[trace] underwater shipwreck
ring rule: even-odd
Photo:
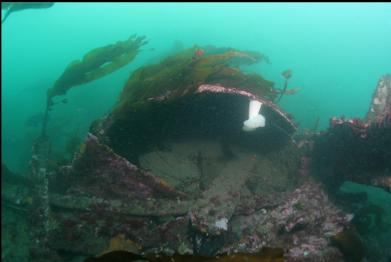
[[[391,250],[377,250],[366,246],[368,232],[377,228],[389,229],[383,218],[384,209],[374,206],[351,208],[361,199],[362,193],[334,192],[345,180],[391,190],[391,74],[380,77],[365,119],[332,118],[327,131],[312,130],[303,134],[297,134],[297,126],[293,117],[277,105],[278,100],[289,91],[288,81],[292,74],[290,70],[284,71],[285,88],[276,88],[273,82],[256,73],[246,74],[239,66],[269,61],[267,57],[260,53],[213,46],[195,46],[172,55],[155,64],[143,66],[133,72],[125,84],[118,102],[108,115],[92,123],[88,134],[69,164],[63,165],[51,165],[50,138],[46,133],[47,117],[54,106],[53,98],[65,94],[69,89],[111,73],[132,61],[146,41],[144,37],[131,36],[128,40],[92,50],[81,60],[71,63],[47,94],[47,106],[42,133],[32,148],[31,173],[29,178],[14,174],[2,165],[2,207],[22,212],[28,219],[30,239],[29,261],[360,261],[365,258],[391,256]],[[374,220],[365,222],[362,218],[368,217]],[[79,257],[86,260],[71,260]]]

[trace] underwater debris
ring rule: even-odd
[[[240,234],[243,240],[242,243],[246,243],[246,250],[256,250],[265,245],[289,247],[285,256],[295,261],[304,261],[299,259],[305,259],[304,251],[308,251],[311,257],[322,257],[322,252],[328,245],[326,240],[327,236],[332,235],[341,230],[349,223],[349,219],[344,216],[343,213],[328,203],[327,197],[317,184],[311,183],[307,183],[296,190],[285,199],[285,203],[266,213],[261,211],[240,219],[242,221],[238,224],[243,226],[242,230]],[[240,244],[236,244],[227,249],[233,251],[241,248]],[[235,220],[231,222],[237,225],[239,221]],[[322,226],[315,226],[319,222]]]
[[[97,138],[90,133],[84,143],[85,145],[82,153],[79,153],[73,161],[73,166],[68,175],[69,181],[73,177],[77,183],[70,185],[69,192],[79,192],[86,196],[92,195],[96,197],[101,197],[107,199],[142,199],[154,197],[167,198],[185,198],[184,194],[169,187],[167,183],[146,171],[141,170],[136,166],[128,162],[127,160],[113,152],[110,148],[103,144],[101,144]]]
[[[32,157],[30,162],[31,168],[30,179],[33,183],[30,187],[31,203],[28,214],[29,214],[28,224],[30,228],[30,237],[31,243],[29,253],[30,258],[41,259],[45,258],[50,260],[50,258],[56,257],[56,253],[48,247],[48,240],[52,230],[52,224],[49,193],[49,178],[48,161],[51,149],[51,144],[48,137],[39,137],[33,145],[32,152]]]
[[[2,23],[6,22],[5,21],[11,13],[27,9],[40,9],[49,8],[53,6],[55,2],[2,2],[1,5],[2,9],[5,9],[6,11],[4,18],[2,19]]]
[[[94,256],[110,250],[107,246],[123,249],[119,244],[137,243],[147,255],[149,250],[158,250],[162,261],[193,261],[202,261],[200,256],[208,256],[205,261],[274,261],[283,261],[283,255],[295,262],[321,258],[326,252],[328,257],[338,258],[342,255],[326,241],[350,222],[347,216],[331,204],[319,185],[312,182],[308,176],[296,176],[298,168],[308,169],[309,163],[299,163],[301,154],[289,138],[295,132],[296,126],[288,114],[273,103],[276,94],[273,90],[273,83],[257,75],[248,75],[231,66],[230,61],[257,62],[256,55],[246,52],[222,49],[210,53],[205,47],[195,47],[168,58],[159,64],[140,68],[129,79],[114,110],[104,119],[95,122],[91,127],[91,131],[75,156],[70,166],[62,166],[50,172],[48,198],[53,229],[49,231],[48,248],[53,251]],[[248,106],[251,99],[262,103],[262,111],[269,123],[263,128],[250,133],[243,132],[242,125],[248,114]],[[179,167],[160,170],[171,174],[160,177],[160,173],[153,168],[155,163],[145,164],[144,160],[159,157],[163,161],[176,155],[168,153],[178,149],[177,143],[192,149],[192,154],[186,154],[187,158],[168,163]],[[172,183],[161,178],[184,179],[180,170],[187,171],[191,165],[196,175],[185,182]],[[263,257],[256,252],[267,247],[283,247],[277,257]],[[208,164],[208,152],[212,147],[204,146],[214,140],[214,148],[222,147],[220,154],[213,155],[216,164]],[[198,187],[189,186],[185,194],[178,187],[191,184]],[[194,56],[199,49],[205,51],[194,60]],[[194,140],[200,145],[202,150],[195,149]],[[233,157],[222,157],[228,150]],[[184,150],[175,153],[184,154]]]
[[[232,60],[250,63],[255,63],[261,60],[262,55],[252,52],[247,52],[230,49],[214,49],[212,54],[207,48],[195,46],[167,58],[158,64],[141,67],[132,74],[126,84],[120,96],[120,100],[112,111],[105,119],[95,122],[91,131],[119,154],[125,157],[130,161],[137,164],[139,156],[152,150],[155,145],[170,138],[189,135],[196,133],[217,137],[240,135],[242,124],[245,118],[242,113],[248,111],[248,98],[264,103],[263,113],[269,120],[270,125],[268,130],[276,129],[275,133],[285,137],[280,140],[283,144],[290,139],[291,134],[296,130],[296,126],[286,113],[272,102],[277,95],[273,90],[273,83],[256,74],[245,74],[240,69],[229,66]],[[198,50],[204,50],[203,54],[194,61],[193,57]],[[146,122],[145,118],[154,120]]]
[[[322,214],[322,212],[328,212],[328,216],[322,230],[326,231],[322,234],[331,236],[336,234],[342,230],[344,226],[349,224],[351,218],[348,216],[342,216],[339,210],[327,203],[327,196],[321,188],[321,184],[305,183],[304,185],[294,191],[291,195],[287,203],[280,207],[276,212],[272,214],[275,218],[280,226],[282,226],[283,231],[289,233],[305,226],[317,224],[314,222],[325,218]],[[322,208],[325,211],[321,211],[315,206],[325,204]],[[305,199],[309,197],[311,199]]]
[[[138,243],[144,247],[158,247],[167,242],[174,251],[179,248],[181,241],[186,241],[193,233],[189,229],[189,219],[186,215],[190,209],[196,214],[202,214],[202,210],[206,210],[211,203],[215,204],[216,212],[207,212],[212,218],[219,214],[227,214],[227,230],[221,229],[219,235],[203,234],[204,242],[215,245],[211,251],[210,255],[221,254],[217,261],[230,261],[223,254],[228,252],[232,253],[241,252],[255,252],[265,246],[293,247],[287,250],[296,260],[291,261],[306,261],[301,259],[312,258],[320,256],[317,250],[324,249],[329,250],[328,256],[339,257],[336,251],[327,247],[325,232],[332,232],[346,222],[343,213],[338,214],[323,195],[319,187],[307,183],[292,193],[287,192],[283,194],[279,191],[275,194],[285,196],[282,204],[276,203],[274,198],[270,203],[263,200],[245,212],[231,209],[227,204],[239,200],[240,206],[253,199],[242,195],[246,190],[245,186],[241,187],[238,183],[225,183],[223,179],[232,180],[226,170],[232,169],[233,162],[222,173],[223,177],[217,178],[210,186],[222,193],[211,195],[212,199],[204,206],[197,204],[193,201],[181,201],[161,198],[154,200],[143,199],[138,201],[132,198],[128,199],[120,196],[112,200],[100,197],[100,192],[105,191],[108,184],[106,179],[101,183],[92,181],[86,187],[95,185],[97,191],[91,191],[88,197],[83,197],[85,188],[70,186],[76,190],[65,190],[66,194],[60,195],[54,185],[65,184],[60,180],[73,168],[69,168],[58,174],[53,174],[54,181],[49,184],[52,192],[49,199],[54,211],[54,216],[59,226],[57,230],[51,234],[50,246],[51,250],[69,250],[69,252],[84,252],[89,255],[101,253],[108,244],[107,235],[124,235],[119,239],[129,239]],[[89,147],[91,143],[87,142],[82,154],[96,154],[99,161],[105,163],[113,169],[122,169],[117,167],[118,157],[102,157],[105,146]],[[290,231],[285,233],[280,232],[281,224],[288,224],[289,221],[298,221],[297,226],[293,225]],[[246,254],[230,257],[236,261],[249,257],[255,261],[261,258]],[[293,211],[288,222],[284,217],[288,215],[283,213],[289,201]],[[73,166],[82,166],[97,162],[90,162],[91,158],[83,158],[84,164],[73,162]],[[254,163],[252,159],[245,157],[250,176],[254,171],[250,163]],[[178,261],[189,261],[193,257],[175,255]],[[93,164],[90,168],[106,172],[101,165]],[[191,249],[197,250],[197,245],[185,244]],[[214,225],[221,219],[217,216],[216,220],[211,219]],[[70,179],[75,185],[81,179]],[[302,223],[300,217],[309,218]],[[240,175],[237,179],[247,180]],[[214,235],[220,240],[213,241]],[[238,226],[243,231],[237,232]],[[104,241],[104,246],[97,244]],[[65,236],[59,240],[58,235]],[[239,194],[238,189],[244,189]],[[155,202],[150,206],[148,202]],[[239,164],[238,169],[243,170]],[[166,254],[167,259],[172,258]],[[212,194],[214,189],[209,189]],[[93,139],[93,143],[99,142]],[[243,220],[238,219],[239,215]],[[87,141],[93,138],[89,137]]]
[[[219,176],[212,182],[208,189],[203,192],[201,197],[195,202],[190,213],[190,217],[191,225],[203,234],[214,235],[219,235],[228,230],[229,221],[240,202],[240,193],[251,173],[250,171],[252,167],[251,163],[252,161],[248,159],[240,159],[227,162],[225,168],[221,171],[225,176]],[[243,161],[247,161],[248,163],[246,168],[242,168]]]
[[[377,185],[387,188],[387,178],[382,182],[381,178],[390,176],[389,170],[391,169],[391,153],[389,149],[391,148],[391,75],[384,75],[379,81],[376,88],[367,114],[364,119],[355,118],[349,119],[343,117],[339,118],[335,117],[331,118],[328,130],[315,138],[314,151],[314,164],[315,172],[332,190],[336,190],[343,181],[348,180],[359,183]]]
[[[372,101],[369,109],[367,113],[364,121],[368,123],[372,126],[372,125],[379,126],[391,126],[391,73],[382,77],[379,81],[372,97]]]
[[[364,119],[355,118],[351,119],[333,117],[330,121],[330,125],[333,127],[337,125],[347,125],[357,134],[364,138],[373,130],[390,127],[391,125],[391,75],[387,74],[380,79],[375,90],[370,104],[369,109]]]
[[[153,217],[160,216],[162,217],[167,216],[176,216],[185,215],[192,204],[192,201],[182,201],[162,199],[156,200],[148,198],[143,200],[122,201],[120,200],[108,200],[94,196],[90,197],[78,196],[76,192],[71,192],[66,195],[50,193],[50,205],[56,208],[63,209],[77,210],[84,212],[89,212],[98,210],[108,214],[113,212],[119,214],[131,216],[149,216]]]
[[[184,245],[194,254],[209,256],[210,261],[241,261],[246,258],[261,261],[261,257],[245,253],[255,253],[264,247],[284,247],[284,256],[293,257],[291,261],[300,261],[305,258],[320,258],[319,250],[328,250],[327,256],[338,257],[338,252],[329,247],[326,240],[329,234],[336,232],[349,221],[344,214],[333,207],[319,186],[313,183],[305,183],[294,191],[274,192],[274,196],[261,195],[254,197],[248,192],[246,176],[254,176],[254,161],[246,155],[238,153],[236,158],[225,163],[226,168],[209,185],[201,196],[188,200],[166,198],[160,194],[154,198],[145,196],[140,199],[132,196],[136,192],[144,192],[145,185],[135,181],[136,191],[127,184],[121,189],[124,178],[107,169],[120,173],[129,169],[119,163],[126,163],[133,171],[134,166],[119,156],[92,136],[88,136],[83,151],[76,155],[71,167],[66,166],[51,175],[49,200],[52,217],[56,224],[55,231],[50,231],[48,246],[53,251],[60,250],[67,253],[93,255],[102,254],[102,250],[108,251],[107,246],[116,247],[134,242],[147,250],[167,244],[167,252],[162,253],[159,261],[169,261],[162,258],[174,258],[178,261],[192,261],[193,258],[202,261],[199,256],[179,255],[172,255]],[[83,176],[92,177],[98,176],[96,180],[90,179],[84,180]],[[282,225],[287,225],[289,229],[281,231]],[[195,237],[194,242],[190,242],[191,237]],[[284,169],[284,165],[275,163]],[[242,165],[247,166],[246,173]],[[269,183],[261,179],[262,184]],[[289,150],[285,153],[292,156]]]
[[[391,75],[387,74],[379,79],[366,115],[364,119],[356,118],[334,117],[330,119],[329,128],[313,137],[314,143],[312,173],[323,182],[331,194],[337,194],[339,203],[356,215],[352,221],[352,227],[334,237],[334,242],[345,256],[345,261],[359,261],[366,259],[377,261],[384,260],[390,253],[388,246],[383,245],[384,240],[382,234],[389,237],[387,230],[389,226],[383,218],[385,211],[383,207],[371,204],[367,194],[370,190],[379,191],[375,194],[386,193],[381,190],[370,189],[369,185],[378,187],[390,191],[391,147]],[[349,191],[345,188],[345,184],[363,184],[359,186],[369,190],[355,190]],[[356,194],[346,195],[347,192]],[[340,191],[343,191],[342,197]]]
[[[261,210],[250,215],[236,218],[231,221],[240,231],[236,232],[242,239],[240,242],[225,246],[224,250],[227,252],[235,252],[235,250],[242,250],[245,246],[245,250],[253,252],[264,246],[275,246],[284,247],[284,258],[288,261],[317,261],[317,259],[324,259],[333,257],[337,261],[341,261],[341,256],[338,250],[331,248],[328,243],[328,237],[340,232],[344,227],[350,223],[351,217],[346,215],[330,203],[325,193],[319,184],[308,181],[291,193],[286,196],[284,202],[266,213]],[[324,253],[327,249],[327,255]]]

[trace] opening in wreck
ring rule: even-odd
[[[290,130],[286,123],[270,107],[263,105],[261,110],[266,119],[266,125],[251,132],[242,131],[243,123],[248,117],[249,98],[243,95],[222,93],[200,93],[165,101],[149,101],[134,107],[118,118],[106,133],[111,147],[118,153],[134,163],[138,163],[140,155],[159,149],[169,148],[171,143],[184,142],[190,140],[214,140],[221,144],[222,149],[232,146],[242,148],[257,153],[265,153],[282,147],[290,138]]]

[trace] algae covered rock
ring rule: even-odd
[[[351,119],[343,117],[338,118],[334,117],[330,119],[330,125],[327,131],[315,138],[314,151],[314,172],[328,185],[330,189],[335,190],[346,180],[369,185],[373,185],[381,187],[388,191],[390,186],[391,154],[390,150],[391,146],[391,75],[387,74],[380,78],[374,92],[366,115],[364,119],[356,118]]]
[[[100,197],[106,199],[117,199],[125,200],[144,199],[153,197],[160,198],[175,198],[184,197],[183,193],[173,190],[162,180],[130,163],[122,157],[114,153],[110,148],[105,145],[100,143],[95,136],[89,135],[81,147],[80,153],[78,153],[73,161],[72,169],[66,168],[58,175],[58,179],[63,179],[59,185],[54,184],[52,188],[56,192],[62,192],[71,193],[74,195]]]

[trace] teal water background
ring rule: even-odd
[[[279,104],[295,117],[301,128],[312,128],[319,116],[321,127],[326,129],[330,116],[364,117],[378,79],[383,75],[391,72],[391,4],[385,3],[344,4],[322,3],[278,3],[274,4],[253,3],[57,3],[49,9],[25,10],[11,14],[2,26],[2,159],[13,171],[26,172],[31,154],[31,143],[39,133],[39,127],[26,127],[24,123],[30,116],[44,111],[47,91],[71,61],[79,59],[91,49],[127,39],[132,34],[145,35],[150,42],[132,63],[114,73],[85,85],[73,88],[66,95],[70,103],[56,105],[53,110],[49,127],[54,149],[61,149],[69,137],[76,132],[82,136],[86,133],[91,122],[107,113],[117,100],[127,78],[132,71],[142,65],[155,62],[173,52],[173,42],[181,41],[184,47],[209,44],[262,52],[270,58],[271,64],[262,63],[251,67],[246,70],[258,72],[281,88],[283,84],[282,71],[288,68],[294,70],[289,86],[303,88],[298,94],[284,97]]]

